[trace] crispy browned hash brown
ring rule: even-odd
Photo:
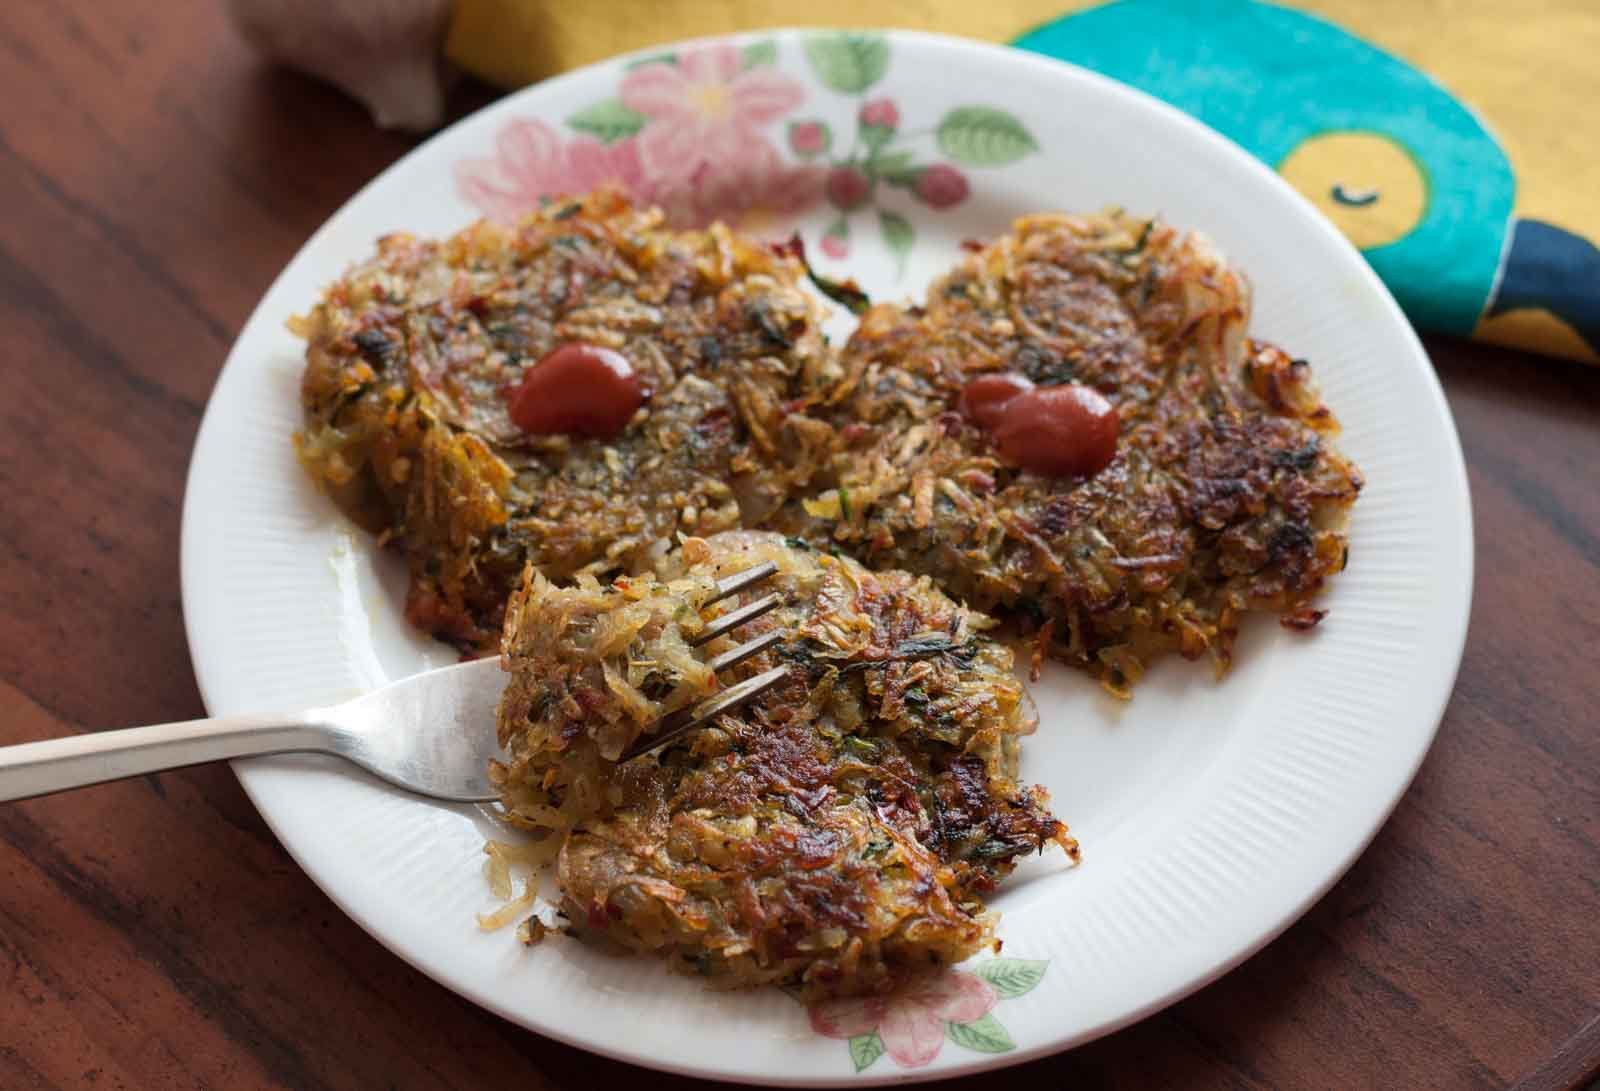
[[[560,587],[532,572],[508,610],[504,654],[511,675],[497,725],[510,758],[493,770],[508,815],[559,847],[558,874],[567,929],[588,940],[663,955],[677,968],[726,987],[776,982],[796,986],[809,997],[887,990],[907,970],[960,961],[993,940],[983,899],[1023,856],[1054,842],[1075,857],[1077,845],[1048,810],[1045,790],[1016,782],[1019,739],[1035,727],[1009,651],[986,634],[993,622],[945,596],[928,578],[869,569],[766,533],[733,532],[690,540],[661,561],[661,573]],[[654,752],[619,766],[613,759],[665,715],[715,688],[699,657],[774,628],[785,635],[781,644],[733,670],[739,678],[787,663],[790,678],[762,699]],[[764,561],[775,562],[779,574],[743,597],[778,590],[786,605],[696,652],[687,643],[705,622],[741,603],[738,597],[704,608],[716,580]]]
[[[1226,667],[1244,613],[1275,612],[1292,628],[1310,628],[1321,616],[1313,600],[1348,558],[1343,523],[1362,479],[1329,442],[1337,428],[1303,361],[1247,338],[1249,286],[1201,236],[1123,214],[1029,216],[934,284],[923,307],[872,307],[841,354],[827,349],[799,262],[723,230],[667,231],[658,216],[604,192],[553,204],[512,229],[482,223],[440,243],[391,234],[372,259],[350,271],[296,327],[308,340],[302,461],[342,508],[406,556],[412,576],[406,611],[411,622],[472,653],[494,649],[507,597],[530,562],[552,581],[644,571],[675,534],[770,526],[879,566],[930,574],[947,592],[1033,632],[1038,650],[1088,671],[1124,695],[1151,661],[1168,650]],[[1038,384],[1087,383],[1112,401],[1122,421],[1115,460],[1092,478],[1050,478],[1006,464],[985,431],[955,413],[966,380],[995,371],[1017,371]],[[574,341],[618,349],[645,379],[650,398],[618,437],[527,436],[508,419],[506,393],[551,348]]]
[[[296,441],[303,464],[345,512],[405,556],[411,572],[406,614],[412,623],[470,652],[493,651],[498,642],[504,605],[528,562],[559,582],[585,571],[639,570],[678,531],[697,535],[761,522],[820,467],[834,442],[831,428],[809,417],[795,399],[837,379],[819,330],[820,308],[801,286],[803,266],[718,225],[703,231],[665,230],[659,212],[636,210],[614,193],[600,192],[580,200],[557,202],[511,229],[483,221],[442,242],[396,233],[380,239],[377,254],[339,278],[294,329],[309,342],[302,391],[306,425]],[[567,342],[620,351],[643,381],[649,398],[621,435],[610,439],[526,435],[510,421],[506,398],[532,364]]]
[[[1322,615],[1311,602],[1346,561],[1345,517],[1362,484],[1357,470],[1328,442],[1337,425],[1318,395],[1306,362],[1247,338],[1249,287],[1201,236],[1115,212],[1100,216],[1040,215],[1019,220],[1011,233],[979,249],[931,287],[922,307],[877,306],[868,311],[843,352],[847,375],[817,412],[837,427],[845,444],[834,459],[833,488],[787,511],[786,530],[847,549],[869,565],[930,574],[953,596],[1031,628],[1041,651],[1087,670],[1124,695],[1153,658],[1169,650],[1226,667],[1241,618],[1248,611],[1275,611],[1289,627],[1310,628]],[[1018,371],[1037,384],[1086,383],[1109,398],[1122,420],[1116,456],[1107,468],[1088,479],[1047,477],[1004,464],[987,433],[955,412],[964,384],[978,374]]]
[[[1243,615],[1267,611],[1300,630],[1319,622],[1315,598],[1349,557],[1343,525],[1362,478],[1330,443],[1337,428],[1303,361],[1247,337],[1249,286],[1201,236],[1121,213],[1028,216],[932,285],[923,306],[873,306],[842,350],[828,348],[802,260],[724,230],[678,231],[606,191],[552,203],[513,228],[481,223],[441,242],[390,234],[294,327],[308,340],[299,456],[339,506],[409,563],[408,620],[473,655],[500,648],[511,677],[497,725],[507,758],[491,770],[509,819],[533,833],[531,850],[490,845],[492,883],[508,895],[507,860],[556,860],[567,930],[599,944],[656,953],[720,986],[781,982],[814,997],[886,990],[910,969],[962,960],[993,939],[984,898],[1023,855],[1055,842],[1075,857],[1077,848],[1038,790],[1017,783],[1018,740],[1034,727],[1007,648],[991,639],[991,614],[1033,635],[1035,653],[1079,666],[1121,696],[1167,651],[1227,666]],[[992,434],[959,411],[969,381],[1014,372],[1040,387],[1083,383],[1111,402],[1119,427],[1102,433],[1110,463],[1089,476],[1045,476],[1003,458]],[[643,382],[644,401],[614,436],[534,435],[513,424],[508,399],[538,362],[565,345],[614,350]],[[781,662],[789,677],[754,703],[633,762],[617,758],[670,714]],[[712,602],[715,580],[766,559],[780,572],[756,593],[780,589],[786,606],[698,650],[694,634],[740,599]],[[716,678],[703,660],[765,630],[785,634],[776,647]],[[485,925],[527,910],[530,888]]]

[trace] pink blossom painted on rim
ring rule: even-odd
[[[580,132],[566,140],[546,121],[527,119],[510,122],[500,130],[492,157],[462,161],[455,172],[462,197],[493,218],[509,222],[539,207],[542,198],[583,193],[603,184],[620,185],[637,204],[659,204],[675,227],[703,227],[717,219],[750,231],[802,213],[822,199],[824,171],[818,167],[787,163],[762,129],[797,107],[806,98],[802,83],[769,62],[753,63],[734,45],[718,44],[639,65],[622,76],[618,96],[568,118],[568,125]],[[826,140],[826,131],[820,129],[810,137]]]
[[[958,969],[914,979],[886,997],[848,998],[825,1002],[809,1009],[810,1021],[815,1032],[832,1038],[851,1039],[876,1031],[886,1052],[898,1065],[909,1068],[925,1066],[937,1057],[946,1038],[946,1023],[966,1024],[983,1018],[1000,999],[993,986],[979,977]]]
[[[799,81],[768,64],[745,68],[740,49],[726,42],[681,54],[675,63],[663,62],[644,64],[627,73],[620,88],[621,103],[649,120],[640,134],[640,157],[652,177],[685,179],[704,166],[741,163],[761,149],[771,149],[760,129],[796,108],[804,101],[805,93]]]
[[[655,197],[672,224],[683,226],[704,227],[716,219],[752,231],[800,214],[818,202],[823,190],[824,172],[821,168],[789,165],[771,146],[753,147],[740,159],[716,163],[703,163],[687,177],[663,182]]]
[[[834,210],[821,232],[820,253],[833,261],[849,258],[862,231],[873,232],[903,276],[922,212],[946,212],[967,202],[973,187],[965,168],[994,169],[1035,151],[1038,145],[1019,119],[990,106],[956,106],[934,122],[908,102],[909,115],[881,83],[889,78],[889,52],[880,35],[826,32],[807,36],[801,51],[809,70],[785,63],[799,59],[775,38],[716,42],[638,61],[617,73],[609,94],[579,106],[559,121],[527,118],[506,122],[497,132],[492,153],[456,164],[456,188],[465,200],[493,219],[512,222],[554,197],[580,195],[605,184],[619,187],[637,206],[659,205],[671,227],[704,227],[716,221],[755,235],[786,235],[796,218],[825,202]],[[817,91],[823,97],[856,96],[854,134],[836,133],[824,117],[791,117]]]
[[[463,196],[492,219],[511,222],[539,206],[541,198],[583,193],[605,184],[619,185],[639,201],[651,201],[655,188],[646,178],[635,137],[609,145],[584,135],[564,141],[551,126],[540,120],[517,120],[507,123],[498,133],[493,157],[463,160],[456,165],[457,184]]]
[[[946,1041],[966,1051],[992,1054],[1013,1051],[1017,1045],[992,1011],[998,1002],[1030,993],[1043,980],[1049,961],[1009,958],[989,958],[968,964],[969,970],[948,969],[929,973],[907,981],[887,996],[836,999],[808,1007],[809,1022],[816,1033],[846,1042],[849,1059],[859,1073],[886,1056],[902,1068],[922,1068],[938,1058]]]

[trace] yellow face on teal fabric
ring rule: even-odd
[[[1082,65],[1154,94],[1202,120],[1277,169],[1356,243],[1415,322],[1427,328],[1469,335],[1490,301],[1507,241],[1515,193],[1513,169],[1498,143],[1477,117],[1433,80],[1392,56],[1315,16],[1250,0],[1119,0],[1057,21],[1019,38],[1016,45]]]
[[[1428,175],[1408,147],[1389,135],[1367,130],[1338,130],[1309,135],[1278,164],[1279,173],[1313,203],[1364,252],[1404,240],[1421,225],[1428,210],[1430,194]]]

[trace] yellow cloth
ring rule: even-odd
[[[1420,255],[1396,239],[1413,220],[1391,229],[1354,226],[1325,198],[1324,170],[1354,163],[1386,180],[1418,153],[1374,124],[1379,140],[1338,140],[1271,154],[1239,131],[1224,106],[1185,98],[1184,88],[1142,81],[1138,56],[1151,34],[1106,37],[1125,58],[1082,44],[1100,26],[1110,35],[1121,7],[1133,26],[1150,27],[1190,18],[1202,35],[1234,18],[1275,20],[1284,10],[1249,0],[1124,0],[1100,7],[1077,0],[739,0],[569,2],[565,0],[458,0],[446,46],[451,60],[488,81],[510,88],[624,52],[688,37],[777,26],[909,27],[1019,44],[1107,71],[1195,113],[1260,155],[1320,204],[1364,251],[1419,326],[1473,335],[1558,355],[1600,362],[1600,214],[1600,126],[1590,110],[1600,97],[1600,6],[1591,0],[1444,0],[1399,5],[1390,0],[1308,0],[1295,4],[1289,17],[1313,16],[1430,77],[1481,122],[1508,168],[1504,198],[1509,214],[1492,229],[1503,241],[1499,270],[1485,278],[1481,301],[1432,298],[1431,268],[1457,268],[1463,246],[1485,251],[1491,244],[1456,236]],[[1419,208],[1438,181],[1423,171],[1412,200]],[[1420,217],[1397,198],[1384,210],[1392,217]],[[1348,62],[1327,60],[1330,80]],[[1187,29],[1172,42],[1195,36]]]

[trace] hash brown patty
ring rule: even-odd
[[[1322,616],[1310,604],[1347,558],[1346,515],[1362,484],[1360,474],[1329,442],[1338,425],[1318,396],[1306,362],[1247,338],[1249,286],[1201,236],[1116,212],[1098,216],[1043,215],[1025,218],[931,286],[924,307],[872,307],[842,352],[845,374],[818,411],[842,436],[829,491],[790,506],[780,521],[789,532],[850,551],[870,567],[893,567],[930,575],[949,593],[1034,631],[1040,651],[1088,671],[1124,696],[1151,660],[1170,650],[1192,659],[1208,654],[1225,670],[1241,618],[1249,611],[1275,611],[1292,627],[1309,628]],[[988,433],[956,413],[964,383],[980,374],[1019,372],[1040,386],[1081,382],[1106,395],[1122,420],[1115,459],[1089,479],[1048,477],[1005,464]]]
[[[1007,647],[987,637],[992,621],[952,601],[924,577],[866,570],[855,561],[787,543],[775,533],[733,532],[686,542],[662,561],[663,573],[559,589],[531,571],[508,616],[505,655],[511,678],[500,708],[499,732],[511,758],[493,771],[509,817],[559,843],[558,874],[569,931],[588,939],[665,956],[674,969],[700,975],[719,988],[776,982],[797,987],[810,998],[886,991],[911,970],[962,961],[992,941],[992,918],[982,900],[1022,857],[1056,843],[1076,858],[1076,843],[1049,811],[1045,790],[1017,783],[1018,742],[1036,726]],[[726,683],[786,663],[790,677],[762,698],[655,752],[619,765],[612,758],[670,711],[716,688],[685,643],[711,616],[741,604],[732,598],[700,614],[716,580],[768,560],[779,573],[742,597],[779,591],[786,604],[705,647],[708,654],[774,629],[786,635],[780,645],[731,671]]]
[[[388,235],[376,258],[350,271],[297,327],[309,339],[300,456],[341,507],[409,559],[408,619],[474,655],[495,648],[506,601],[530,562],[552,581],[646,571],[678,532],[701,535],[738,527],[773,528],[879,567],[931,575],[944,590],[1033,634],[1038,651],[1085,670],[1125,696],[1151,661],[1171,651],[1227,668],[1242,617],[1263,610],[1302,630],[1322,617],[1313,601],[1348,558],[1345,519],[1362,477],[1330,443],[1338,428],[1302,360],[1247,338],[1249,286],[1201,236],[1124,214],[1027,216],[931,286],[923,307],[874,306],[841,352],[828,349],[800,262],[722,229],[672,231],[612,193],[554,203],[512,230],[481,223],[441,243]],[[988,433],[956,413],[963,385],[978,374],[1017,371],[1039,385],[1087,383],[1111,400],[1122,421],[1115,459],[1089,479],[1048,477],[1005,464]],[[505,395],[546,351],[572,340],[618,349],[645,379],[651,398],[615,439],[526,436],[509,422]]]
[[[556,202],[510,229],[483,221],[441,242],[395,233],[380,239],[376,256],[348,271],[294,328],[308,343],[302,395],[306,423],[296,442],[303,464],[343,510],[406,557],[411,573],[406,615],[413,624],[473,654],[496,648],[505,604],[528,562],[558,582],[584,571],[612,572],[644,569],[675,533],[704,534],[759,523],[812,476],[833,445],[832,429],[791,405],[803,392],[832,382],[838,365],[819,334],[820,307],[801,286],[803,266],[717,224],[704,231],[668,231],[658,211],[635,209],[616,193],[601,191],[578,200]],[[619,436],[608,439],[526,435],[508,418],[507,397],[528,369],[558,345],[576,341],[619,351],[641,377],[651,397]]]

